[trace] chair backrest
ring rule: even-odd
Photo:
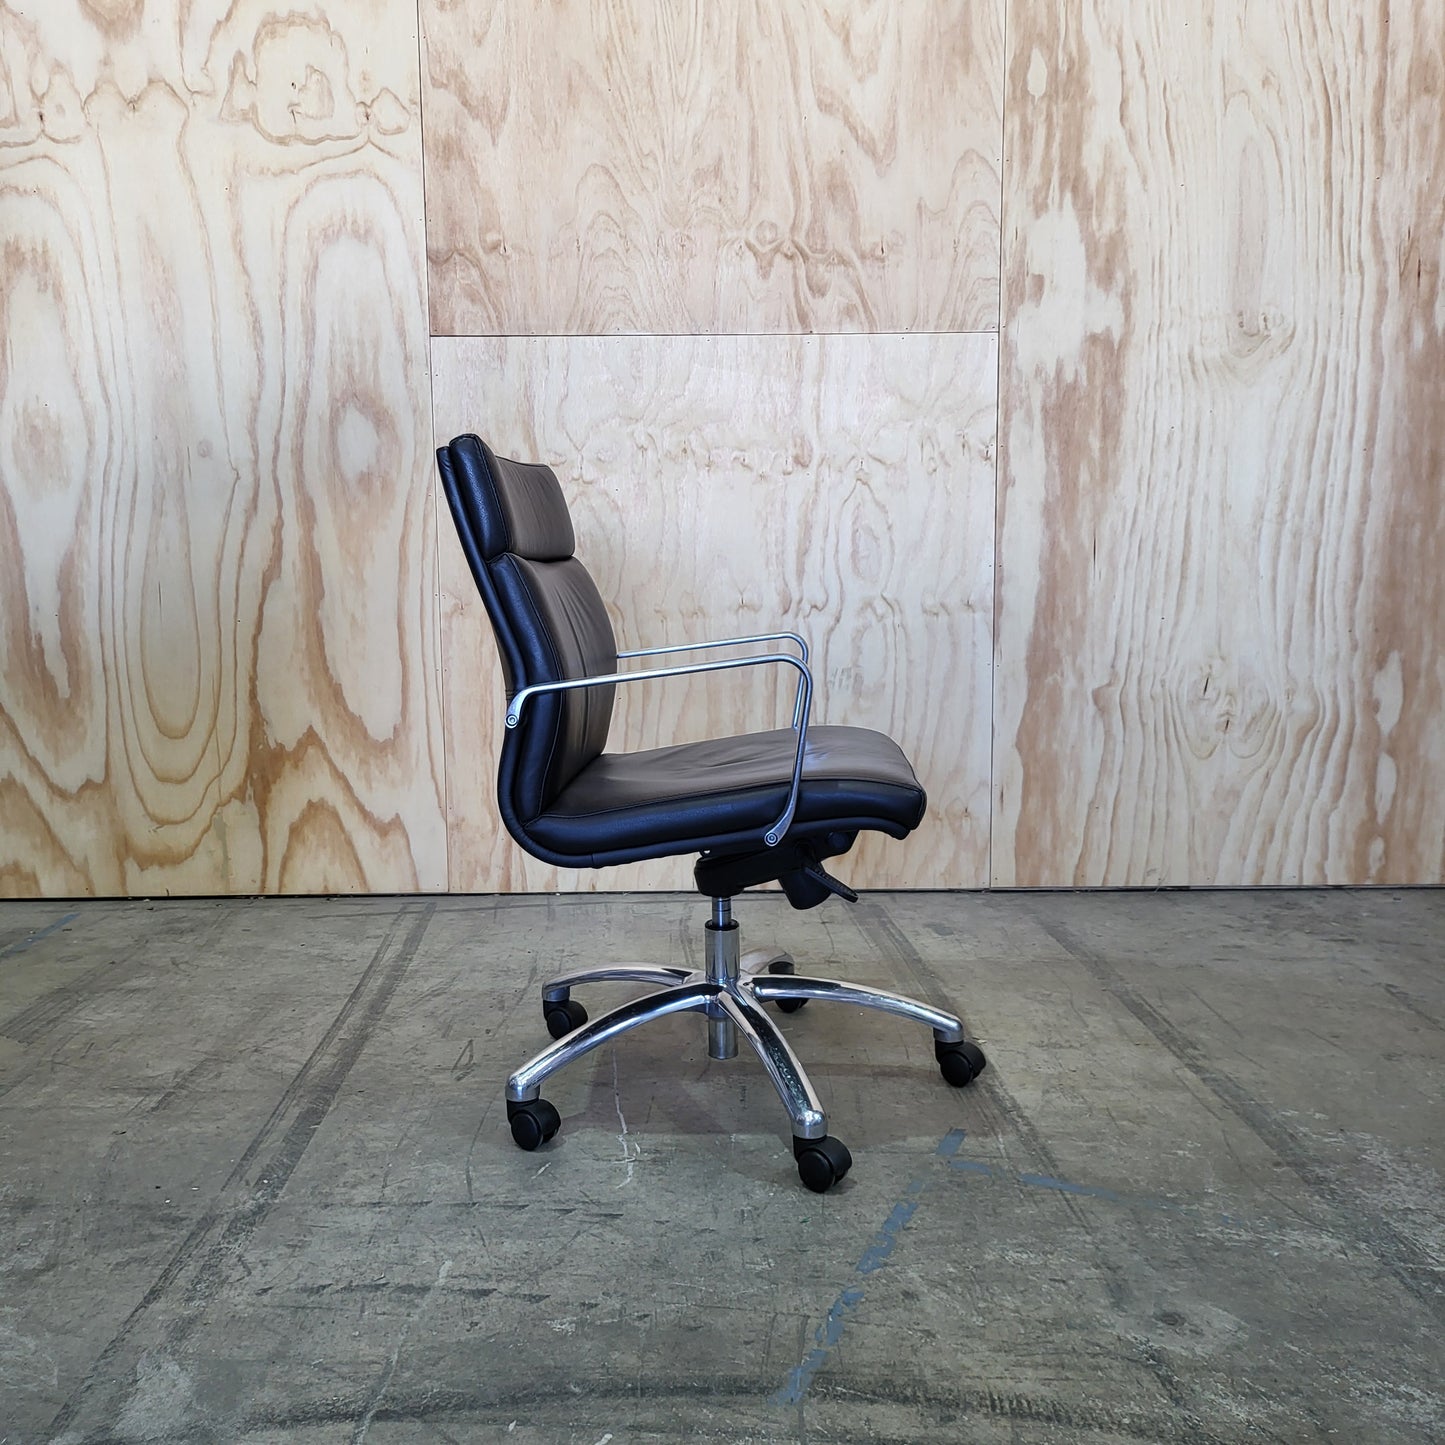
[[[509,698],[525,686],[617,671],[616,639],[599,592],[575,553],[575,535],[561,487],[550,467],[498,458],[477,435],[459,436],[437,453],[441,478],[462,546],[484,602],[499,647]],[[505,731],[499,764],[499,805],[505,824],[523,846],[530,847],[526,829],[578,772],[606,747],[615,690],[608,685],[533,696],[515,729]]]

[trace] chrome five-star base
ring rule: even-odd
[[[700,1012],[707,1018],[709,1058],[735,1058],[739,1033],[747,1040],[767,1071],[790,1117],[795,1157],[803,1183],[821,1193],[845,1175],[852,1161],[846,1146],[828,1134],[825,1112],[795,1053],[760,1004],[768,1000],[793,1013],[811,999],[844,1002],[912,1019],[933,1028],[936,1055],[945,1081],[960,1088],[981,1074],[987,1062],[977,1044],[967,1041],[959,1018],[910,998],[866,986],[796,975],[790,954],[759,949],[740,956],[739,931],[728,899],[713,899],[713,917],[706,927],[706,968],[702,971],[647,964],[627,964],[581,969],[554,977],[543,988],[543,1012],[554,1041],[510,1076],[505,1092],[513,1140],[530,1151],[550,1139],[561,1125],[557,1110],[539,1095],[542,1082],[554,1072],[639,1024],[675,1012]],[[654,985],[658,991],[624,1004],[592,1021],[570,994],[576,984],[623,980]]]

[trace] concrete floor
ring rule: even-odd
[[[938,1078],[926,1029],[815,1003],[784,1022],[856,1164],[839,1189],[814,1197],[797,1183],[783,1113],[753,1060],[708,1064],[700,1020],[674,1016],[590,1057],[548,1084],[564,1130],[537,1155],[511,1145],[501,1099],[504,1075],[545,1041],[536,986],[553,968],[604,958],[700,961],[701,900],[679,897],[0,904],[0,1441],[505,1442],[769,1441],[1185,1442],[1445,1440],[1445,1109],[1445,893],[1274,892],[1129,895],[876,895],[798,915],[775,895],[739,901],[745,948],[776,940],[809,968],[956,1004],[991,1055],[984,1080],[958,1093]],[[594,1011],[628,992],[609,985],[585,996]]]

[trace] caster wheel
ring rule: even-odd
[[[780,1012],[790,1014],[799,1011],[807,1002],[806,998],[772,1000]],[[768,972],[774,975],[791,975],[795,972],[793,963],[789,961],[779,960],[769,965]]]
[[[808,1189],[817,1193],[825,1192],[846,1175],[852,1164],[851,1153],[841,1141],[831,1136],[813,1140],[794,1139],[794,1151],[801,1180]]]
[[[560,1127],[560,1116],[554,1106],[544,1099],[539,1098],[521,1103],[508,1102],[507,1109],[510,1126],[514,1141],[522,1150],[533,1151],[554,1136]]]
[[[588,1015],[584,1007],[576,1001],[569,998],[558,1002],[544,1002],[544,1019],[550,1035],[555,1039],[559,1039],[586,1023],[588,1019]]]
[[[988,1065],[984,1053],[976,1044],[969,1040],[957,1043],[935,1043],[935,1052],[944,1079],[954,1087],[966,1086],[981,1074]]]

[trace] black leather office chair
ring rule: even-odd
[[[742,955],[730,900],[743,889],[776,879],[795,908],[813,907],[833,893],[855,902],[857,895],[825,871],[823,861],[847,851],[866,828],[903,839],[924,817],[926,797],[900,747],[877,731],[811,724],[812,681],[804,640],[791,633],[619,652],[601,596],[574,551],[574,528],[552,469],[498,458],[479,437],[464,434],[437,452],[441,476],[461,542],[493,626],[505,671],[508,700],[498,782],[500,813],[509,832],[528,853],[562,867],[595,867],[696,852],[695,884],[712,902],[704,971],[641,964],[582,968],[559,974],[543,987],[543,1014],[554,1041],[509,1077],[505,1094],[513,1137],[523,1149],[535,1149],[558,1132],[560,1115],[539,1093],[551,1073],[634,1026],[675,1011],[705,1014],[710,1058],[732,1058],[740,1032],[763,1062],[791,1118],[795,1159],[804,1184],[820,1193],[844,1176],[853,1161],[844,1144],[828,1135],[824,1110],[791,1047],[761,1006],[766,1000],[791,1013],[812,999],[841,1001],[897,1014],[931,1026],[942,1076],[953,1086],[965,1086],[985,1068],[985,1057],[954,1015],[880,989],[796,975],[790,955],[764,949]],[[796,670],[798,682],[792,727],[630,753],[605,752],[615,687],[634,680],[764,666]],[[650,984],[657,990],[591,1021],[570,990],[588,982],[621,979]],[[732,651],[705,661],[619,671],[619,661],[715,649]],[[761,654],[746,649],[763,642],[781,645]]]

